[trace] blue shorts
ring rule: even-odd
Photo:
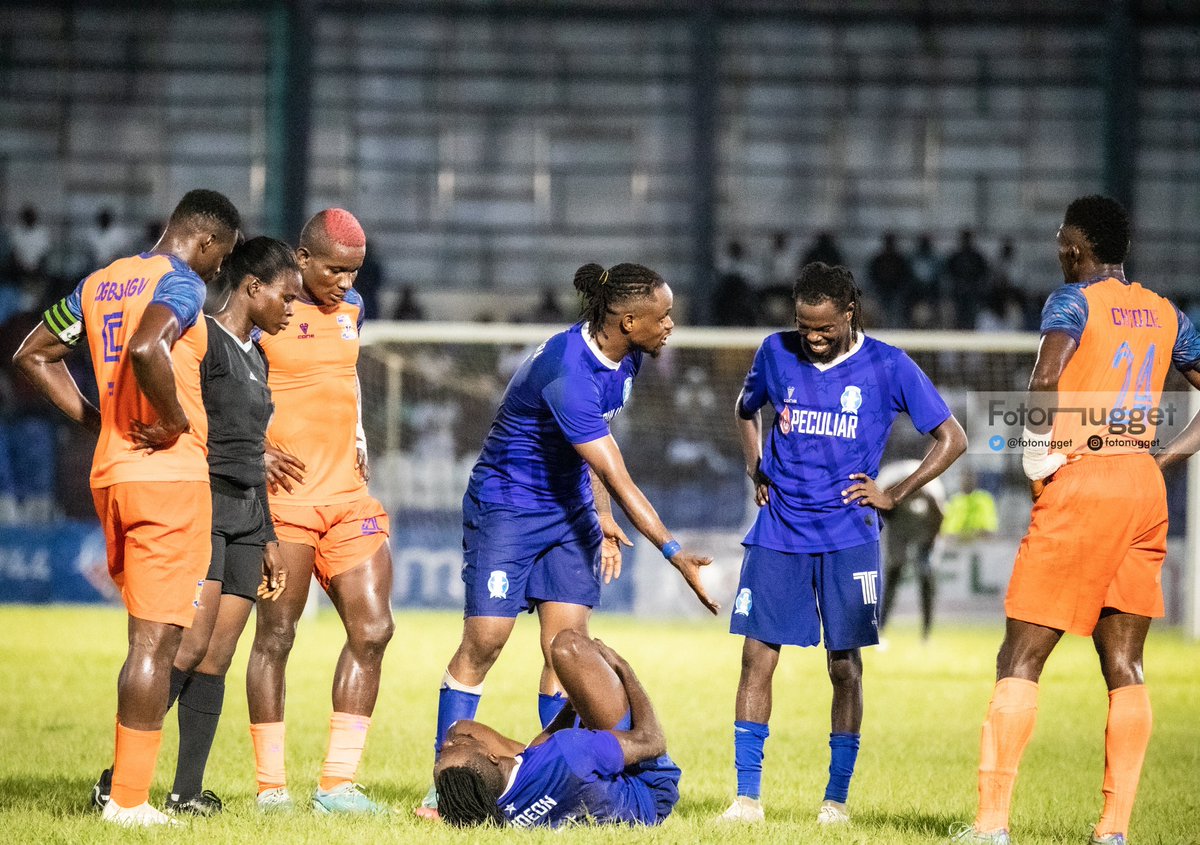
[[[842,550],[819,553],[789,553],[747,544],[730,624],[731,633],[749,637],[762,642],[783,645],[814,646],[820,643],[823,622],[825,648],[834,652],[878,644],[878,597],[882,592],[879,542],[874,542]]]
[[[670,757],[665,754],[653,760],[644,761],[626,769],[627,773],[631,775],[647,787],[653,805],[656,818],[652,820],[646,819],[645,823],[651,825],[660,824],[669,816],[679,799],[678,783],[681,777],[681,770]]]
[[[505,617],[512,618],[544,601],[560,602],[594,607],[599,605],[601,592],[600,565],[601,529],[593,506],[590,502],[565,509],[532,510],[477,500],[469,493],[463,498],[464,560],[462,575],[465,586],[465,616]]]

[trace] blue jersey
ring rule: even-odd
[[[546,341],[521,365],[509,384],[470,478],[468,492],[480,501],[534,508],[552,505],[568,508],[591,500],[592,494],[585,463],[573,447],[608,436],[608,423],[628,402],[634,378],[642,363],[642,352],[633,352],[618,363],[607,360],[583,335],[584,324],[578,324]]]
[[[517,758],[518,764],[505,791],[496,801],[510,825],[522,827],[545,826],[554,827],[575,822],[621,822],[653,825],[659,820],[654,798],[648,785],[637,777],[626,773],[623,754],[616,738],[611,732],[580,729],[565,729],[555,733],[543,744],[525,749]]]
[[[829,365],[812,363],[806,355],[798,331],[771,334],[763,343],[746,378],[739,413],[748,420],[762,406],[770,404],[776,413],[764,451],[762,470],[771,480],[770,496],[743,542],[785,552],[834,552],[878,540],[879,520],[874,508],[842,503],[842,491],[854,483],[848,477],[855,472],[876,476],[893,421],[900,412],[907,412],[920,433],[929,433],[952,415],[949,409],[928,378],[903,351],[861,334],[849,353]]]

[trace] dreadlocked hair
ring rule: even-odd
[[[1127,212],[1116,200],[1100,195],[1088,195],[1072,201],[1068,207],[1064,219],[1064,224],[1077,227],[1084,235],[1093,248],[1097,260],[1104,264],[1122,264],[1127,256],[1130,242],[1131,226]]]
[[[631,263],[618,264],[607,270],[595,263],[584,264],[574,275],[574,286],[580,293],[582,302],[581,317],[587,321],[593,333],[599,330],[611,308],[633,300],[649,297],[654,291],[666,283],[659,274],[642,265]]]
[[[481,773],[468,766],[458,766],[444,769],[434,778],[438,799],[438,812],[443,820],[456,827],[469,827],[485,825],[503,826],[505,818],[497,804],[498,793],[487,785]]]
[[[793,286],[792,294],[793,300],[809,305],[818,305],[827,300],[833,301],[840,309],[845,310],[853,307],[853,315],[851,319],[851,328],[855,333],[863,331],[862,321],[861,292],[848,268],[841,266],[831,266],[819,261],[807,264],[802,269]]]

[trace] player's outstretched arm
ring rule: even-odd
[[[129,343],[129,353],[134,376],[140,390],[150,403],[159,419],[149,424],[134,420],[132,438],[139,448],[151,451],[170,447],[191,425],[177,397],[171,350],[181,335],[179,322],[173,310],[165,305],[153,302],[146,307],[140,322]]]
[[[633,546],[613,517],[611,507],[611,499],[607,490],[594,471],[589,466],[589,473],[595,506],[603,537],[601,549],[601,573],[605,585],[620,577],[622,565],[622,545]]]
[[[1189,422],[1182,432],[1165,445],[1163,449],[1155,455],[1155,459],[1159,466],[1163,470],[1185,460],[1200,451],[1200,414],[1196,414]],[[1181,373],[1193,387],[1200,390],[1200,370],[1192,368]]]
[[[612,731],[621,746],[626,766],[657,758],[666,753],[666,739],[646,690],[626,660],[597,638],[596,642],[601,655],[613,670],[622,684],[629,702],[631,727],[630,731]]]
[[[94,432],[98,432],[100,428],[100,411],[83,396],[68,369],[64,360],[73,348],[54,335],[44,323],[39,323],[27,336],[13,357],[14,365],[44,396],[72,421]]]
[[[679,547],[649,501],[631,479],[615,440],[611,435],[590,442],[574,446],[641,534],[662,550],[669,561],[680,573],[701,602],[715,615],[721,606],[709,597],[700,579],[699,570],[712,562],[712,558],[694,555]]]

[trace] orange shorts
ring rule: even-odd
[[[1167,512],[1165,485],[1159,468],[1148,454],[1088,456],[1063,466],[1051,479],[1033,508],[1030,527],[1019,548],[1005,603],[1007,617],[1090,637],[1103,607],[1143,616],[1158,617],[1165,615],[1160,572],[1166,554]]]
[[[315,550],[315,574],[322,586],[327,589],[332,578],[367,561],[388,538],[390,527],[388,516],[380,503],[372,497],[366,496],[351,502],[324,506],[271,503],[271,515],[278,541],[307,545]]]
[[[96,510],[105,533],[109,573],[121,591],[128,613],[138,619],[190,627],[199,601],[200,593],[211,559],[212,500],[209,482],[175,481],[171,482],[123,482],[92,490]]]

